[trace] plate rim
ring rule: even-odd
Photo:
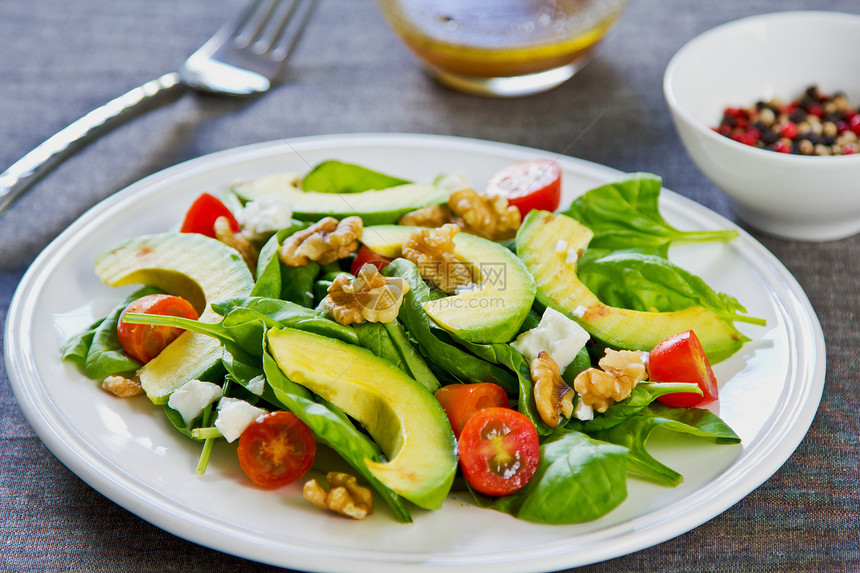
[[[282,538],[276,546],[262,547],[276,553],[261,555],[260,538],[249,538],[247,532],[230,524],[213,524],[163,505],[170,498],[159,491],[145,496],[135,484],[120,483],[106,477],[111,466],[95,452],[88,452],[85,443],[70,443],[77,435],[62,435],[49,417],[37,407],[40,397],[24,378],[26,357],[18,328],[27,328],[21,322],[37,301],[27,294],[47,278],[38,272],[66,252],[64,240],[75,235],[92,220],[122,206],[127,198],[177,177],[182,178],[210,170],[222,158],[236,165],[268,154],[277,155],[287,148],[307,150],[338,146],[391,145],[414,148],[464,149],[478,152],[525,157],[552,154],[564,165],[576,166],[577,171],[608,178],[624,175],[621,171],[592,162],[530,147],[455,136],[417,134],[355,133],[303,137],[257,143],[210,153],[167,168],[131,184],[89,209],[48,245],[30,265],[17,287],[9,306],[4,337],[7,372],[18,404],[39,437],[58,459],[89,485],[122,507],[166,531],[204,546],[252,560],[287,567],[298,567],[316,571],[337,570],[321,568],[318,554],[306,551],[295,542],[289,555],[300,559],[277,559],[285,544]],[[799,334],[813,341],[812,358],[807,360],[807,375],[802,386],[803,408],[789,423],[790,434],[774,443],[768,442],[754,476],[750,470],[733,477],[731,488],[724,486],[711,492],[711,497],[698,513],[705,516],[691,525],[688,519],[677,519],[686,511],[671,507],[617,524],[608,529],[628,529],[637,522],[660,515],[666,528],[650,527],[645,533],[615,544],[612,549],[592,548],[584,560],[571,558],[567,542],[562,541],[541,547],[553,549],[537,563],[520,560],[493,563],[499,571],[520,571],[529,566],[563,568],[593,563],[631,553],[664,542],[708,521],[745,497],[765,481],[784,464],[805,436],[819,406],[825,380],[826,350],[821,326],[812,306],[796,279],[763,245],[723,216],[680,194],[664,189],[665,196],[689,209],[738,230],[739,238],[765,266],[758,270],[780,278],[790,300],[780,301],[788,316],[800,312],[808,330]],[[411,561],[389,560],[364,562],[365,570],[394,571],[403,565],[441,567],[469,570],[489,564],[459,555],[460,563],[445,562],[443,555],[413,555]],[[344,565],[343,558],[336,558],[329,566]],[[244,550],[243,543],[255,544],[254,551]],[[198,527],[187,530],[189,520]]]

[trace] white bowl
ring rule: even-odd
[[[860,154],[822,157],[785,154],[744,145],[714,132],[726,107],[750,107],[757,101],[778,97],[786,101],[798,98],[809,85],[817,84],[825,94],[843,90],[853,108],[860,103],[860,15],[813,11],[793,11],[767,14],[742,19],[719,26],[691,40],[671,59],[664,76],[664,94],[680,137],[690,156],[699,169],[732,199],[737,216],[765,233],[789,239],[819,241],[844,238],[860,232]]]

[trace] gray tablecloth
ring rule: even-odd
[[[680,0],[635,0],[589,66],[564,86],[533,98],[488,100],[452,92],[427,79],[385,24],[370,1],[324,0],[294,57],[285,83],[260,98],[240,101],[190,95],[126,124],[73,157],[41,182],[0,219],[0,327],[21,274],[42,248],[91,205],[146,175],[203,154],[255,142],[306,135],[359,132],[402,132],[447,134],[522,144],[586,159],[626,171],[650,171],[663,176],[666,186],[728,217],[733,217],[728,199],[699,173],[682,149],[661,94],[662,73],[670,57],[685,42],[706,29],[737,17],[783,9],[814,8],[860,13],[856,1],[730,0],[703,3]],[[860,571],[858,503],[860,412],[857,376],[858,314],[860,237],[830,243],[796,243],[753,234],[788,267],[804,288],[822,323],[827,345],[827,375],[822,404],[806,438],[784,466],[755,491],[721,515],[687,533],[649,549],[583,568],[588,571]],[[6,0],[0,3],[0,167],[4,168],[70,122],[118,94],[173,69],[241,5],[239,0],[204,2],[193,0],[76,0]],[[44,446],[25,419],[13,395],[4,366],[0,365],[0,571],[264,571],[272,568],[211,550],[165,533],[103,497],[68,470]]]

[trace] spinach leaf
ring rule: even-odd
[[[360,345],[369,350],[375,355],[386,360],[396,366],[405,373],[410,374],[408,367],[396,348],[384,326],[380,323],[362,322],[353,326],[359,341]]]
[[[671,244],[732,240],[738,235],[735,230],[686,232],[679,230],[668,224],[659,212],[658,200],[662,185],[661,177],[645,173],[635,173],[619,181],[602,186],[587,192],[573,201],[569,208],[561,213],[576,219],[595,233],[589,245],[589,249],[604,249],[610,251],[627,250],[666,257]]]
[[[62,359],[71,361],[83,370],[84,374],[89,378],[100,381],[111,375],[132,372],[140,368],[141,364],[127,355],[119,342],[117,328],[120,314],[131,302],[143,296],[162,293],[162,290],[148,286],[137,290],[112,309],[110,313],[102,320],[92,324],[86,329],[66,342],[61,349]]]
[[[258,260],[257,280],[250,294],[254,296],[286,300],[310,308],[314,306],[314,283],[321,270],[320,264],[310,261],[307,265],[298,267],[289,267],[281,263],[278,254],[281,245],[286,238],[304,227],[308,224],[294,221],[293,225],[278,232],[270,238],[261,250]]]
[[[369,459],[378,462],[385,462],[384,456],[378,445],[367,436],[358,430],[343,412],[325,401],[317,402],[310,391],[286,377],[270,354],[264,350],[263,355],[263,366],[267,381],[272,388],[279,403],[309,426],[318,440],[332,448],[364,478],[390,506],[397,519],[402,522],[412,522],[409,511],[401,497],[385,486],[368,470],[364,460]]]
[[[627,450],[623,447],[593,439],[581,433],[561,430],[553,434],[541,445],[540,460],[536,474],[523,489],[514,494],[500,498],[488,506],[528,521],[551,524],[568,524],[590,521],[605,515],[620,505],[627,498]]]
[[[634,310],[667,312],[684,309],[693,306],[701,306],[713,312],[728,322],[738,321],[764,325],[764,320],[745,315],[746,309],[733,297],[715,291],[702,279],[659,256],[625,252],[617,252],[577,266],[577,275],[596,296],[605,304]]]
[[[679,485],[683,481],[683,476],[655,459],[646,451],[646,443],[653,431],[659,427],[672,431],[707,438],[718,444],[737,444],[741,439],[719,417],[708,410],[695,408],[671,408],[658,404],[654,404],[609,429],[589,434],[595,438],[624,446],[629,449],[628,456],[629,469],[633,473],[662,485],[673,487]]]
[[[330,159],[319,164],[306,174],[302,182],[302,191],[307,191],[327,193],[354,193],[372,190],[380,190],[410,183],[409,181],[374,171],[359,165],[345,163]]]
[[[395,320],[384,324],[384,328],[388,333],[393,344],[402,358],[408,369],[407,371],[415,379],[431,391],[434,392],[441,386],[440,382],[429,367],[424,359],[409,339],[408,335],[399,321]]]
[[[431,364],[435,364],[461,382],[494,382],[509,391],[516,391],[518,385],[515,379],[505,370],[465,351],[455,345],[442,341],[433,334],[431,320],[420,305],[430,299],[430,290],[421,277],[415,264],[402,258],[397,258],[385,268],[385,275],[403,277],[410,285],[410,290],[404,297],[398,317],[402,322],[410,336],[416,341],[424,356]]]

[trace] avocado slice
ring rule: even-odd
[[[531,211],[517,234],[516,243],[517,253],[536,280],[537,300],[546,306],[558,310],[577,322],[595,338],[613,347],[632,350],[650,351],[661,341],[677,333],[691,329],[695,331],[710,361],[715,363],[727,358],[739,350],[746,339],[729,323],[714,313],[700,306],[694,306],[674,312],[646,312],[608,306],[600,301],[578,278],[576,268],[577,259],[587,247],[593,235],[592,231],[567,215],[555,215],[546,211]]]
[[[361,423],[382,449],[390,461],[382,463],[367,459],[365,463],[368,469],[380,482],[406,499],[423,508],[439,509],[450,490],[457,468],[456,444],[447,416],[431,392],[398,368],[361,347],[307,332],[286,328],[270,330],[267,334],[269,351],[287,378],[307,388]]]
[[[156,286],[167,292],[187,299],[198,310],[200,322],[216,323],[220,318],[210,307],[210,303],[229,298],[250,295],[254,282],[246,264],[235,250],[216,240],[199,234],[170,232],[137,237],[117,244],[99,253],[95,263],[95,273],[106,285],[117,286],[132,284],[144,284]],[[185,382],[199,376],[213,365],[221,357],[221,349],[218,341],[211,337],[186,331],[141,369],[140,378],[143,389],[150,400],[156,404],[166,404],[171,393]]]
[[[533,279],[520,259],[501,244],[469,234],[461,232],[454,237],[455,253],[459,258],[471,264],[476,288],[467,292],[424,302],[421,307],[442,328],[469,342],[482,343],[506,343],[514,337],[527,316],[535,298],[535,285]],[[365,228],[362,234],[361,242],[375,252],[386,257],[395,258],[400,256],[402,245],[418,227],[396,225],[380,225]]]
[[[251,201],[261,197],[273,195],[283,198],[291,204],[295,219],[315,221],[327,216],[338,218],[354,215],[360,216],[366,225],[394,223],[405,213],[430,205],[446,203],[450,194],[448,190],[429,184],[406,184],[379,190],[371,190],[354,193],[335,193],[308,191],[303,191],[296,186],[297,179],[294,174],[278,173],[261,177],[250,181],[237,183],[232,186],[232,191],[245,201]]]

